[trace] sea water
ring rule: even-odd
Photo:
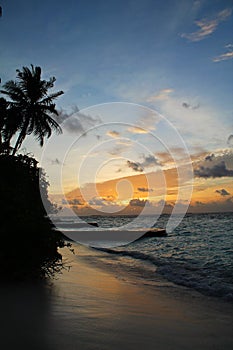
[[[166,237],[159,237],[147,238],[130,243],[126,245],[113,248],[101,249],[105,254],[101,256],[101,260],[120,269],[126,268],[137,276],[146,283],[152,283],[160,276],[173,283],[194,289],[204,294],[220,298],[229,301],[233,301],[233,213],[214,213],[210,214],[186,214],[181,223]],[[129,216],[93,216],[82,218],[88,222],[97,222],[100,228],[108,228],[119,227],[133,221],[135,217]],[[155,225],[156,227],[165,228],[169,217],[168,215],[161,215]],[[142,220],[145,227],[147,226],[147,222],[151,222],[151,218],[143,217]]]

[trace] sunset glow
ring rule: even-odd
[[[25,0],[13,6],[3,2],[5,15],[1,18],[1,52],[2,81],[10,80],[17,64],[24,65],[39,61],[44,68],[45,78],[54,74],[57,78],[56,88],[65,91],[56,103],[60,114],[57,118],[63,129],[62,135],[52,137],[43,150],[28,136],[23,146],[41,160],[40,164],[46,171],[50,185],[50,193],[59,206],[67,207],[60,195],[65,195],[77,212],[87,214],[97,210],[132,213],[140,209],[145,200],[151,207],[151,213],[159,204],[164,204],[164,211],[170,211],[177,199],[178,191],[190,187],[192,183],[185,178],[178,184],[177,171],[179,167],[181,179],[185,171],[181,168],[189,163],[193,169],[193,191],[189,211],[194,212],[219,211],[233,211],[233,190],[232,186],[233,164],[232,84],[233,80],[232,51],[232,5],[230,1],[180,1],[172,2],[142,1],[92,2],[88,12],[86,3],[81,1],[60,11],[54,1],[38,6],[36,13],[37,23],[29,13],[35,10],[32,4]],[[183,194],[178,200],[181,207],[187,200]],[[56,9],[56,20],[49,15]],[[85,199],[80,193],[84,191],[88,192]],[[27,31],[27,46],[23,44]],[[37,27],[39,22],[41,30],[38,36]],[[8,34],[4,37],[4,26]],[[96,190],[89,192],[96,186]]]

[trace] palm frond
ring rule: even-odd
[[[31,65],[31,68],[26,67],[22,67],[22,69],[17,71],[16,81],[8,81],[3,87],[2,93],[10,97],[11,101],[9,101],[9,108],[14,116],[10,121],[8,125],[8,135],[11,135],[18,131],[19,135],[14,150],[14,154],[21,145],[26,135],[33,134],[42,146],[45,137],[50,137],[53,130],[58,134],[62,132],[61,128],[52,115],[58,114],[56,110],[54,100],[64,93],[60,91],[48,94],[48,90],[53,87],[56,80],[55,77],[51,77],[48,81],[41,79],[41,67]]]
[[[55,93],[53,93],[44,98],[41,102],[41,104],[47,105],[51,103],[52,103],[52,101],[63,94],[65,93],[63,91],[59,91]]]
[[[25,93],[22,90],[16,82],[12,80],[11,80],[7,82],[3,85],[4,90],[1,90],[0,92],[5,95],[9,96],[12,101],[18,102],[23,100],[26,99]]]

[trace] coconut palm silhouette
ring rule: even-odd
[[[61,134],[62,131],[59,125],[53,117],[54,113],[56,116],[58,113],[55,107],[54,100],[64,93],[61,91],[49,94],[47,90],[53,88],[56,78],[52,77],[47,81],[41,79],[41,68],[31,65],[31,69],[27,67],[23,67],[22,70],[16,70],[17,76],[15,81],[11,80],[4,84],[1,93],[7,95],[10,99],[9,103],[10,117],[5,127],[8,137],[8,142],[17,131],[18,135],[12,154],[13,156],[18,151],[27,135],[33,134],[40,144],[42,147],[46,136],[48,139],[54,131]]]

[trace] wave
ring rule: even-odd
[[[143,263],[150,263],[156,266],[156,273],[157,273],[175,284],[194,289],[202,294],[215,297],[219,297],[227,301],[233,301],[233,286],[232,282],[227,275],[225,281],[222,269],[214,271],[211,265],[199,266],[198,262],[194,263],[195,262],[190,263],[186,261],[178,261],[170,257],[166,258],[157,258],[151,255],[136,250],[132,251],[126,250],[116,250],[108,248],[94,248],[97,250],[105,252],[105,253],[117,255],[123,257],[125,256],[140,260]],[[145,279],[146,274],[142,275]]]

